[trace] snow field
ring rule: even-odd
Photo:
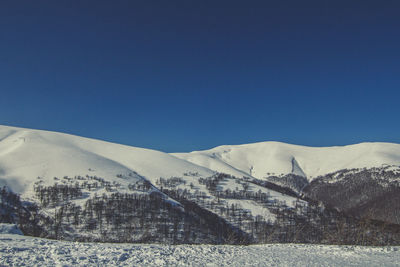
[[[153,150],[122,145],[60,133],[3,126],[0,125],[0,186],[7,185],[16,193],[20,194],[25,198],[33,197],[33,185],[37,177],[42,177],[45,186],[54,184],[54,177],[61,178],[65,176],[73,177],[90,175],[104,178],[110,182],[124,183],[123,179],[116,177],[119,173],[126,176],[130,173],[138,174],[131,177],[126,177],[126,184],[138,181],[142,177],[153,183],[160,177],[181,176],[186,172],[198,173],[203,176],[209,176],[215,173],[205,168],[177,158],[169,154]]]
[[[80,243],[51,240],[8,234],[0,234],[0,266],[70,266],[74,265],[85,266],[364,266],[400,266],[400,247],[377,247],[343,246],[311,245],[301,244],[272,244],[247,246],[185,245],[118,244],[100,243]]]

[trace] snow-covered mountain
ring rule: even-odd
[[[220,146],[209,150],[186,153],[174,153],[173,155],[196,164],[216,171],[238,176],[245,176],[257,178],[289,189],[309,198],[320,201],[324,204],[360,218],[366,217],[398,224],[400,223],[400,207],[399,203],[400,181],[400,145],[392,143],[363,143],[345,146],[327,147],[308,147],[275,142],[262,142],[242,145]]]
[[[342,235],[340,239],[331,240],[332,236],[338,236],[334,226],[344,217],[334,209],[321,209],[321,195],[325,195],[334,178],[346,177],[344,188],[348,188],[353,176],[357,175],[358,183],[361,174],[367,173],[372,178],[368,190],[374,193],[369,200],[379,199],[388,187],[391,196],[397,196],[397,185],[392,181],[399,182],[400,145],[385,143],[366,143],[342,147],[314,148],[271,142],[232,146],[222,146],[210,150],[187,153],[164,153],[159,151],[123,145],[61,133],[4,126],[0,126],[0,222],[15,223],[27,234],[59,239],[113,242],[224,243],[295,242],[358,243],[350,234]],[[357,219],[351,219],[348,225],[350,231],[358,235]],[[349,171],[345,169],[380,167],[371,171]],[[355,202],[369,212],[370,203]],[[371,244],[378,244],[372,237],[364,239]],[[326,200],[335,208],[336,198]],[[395,244],[400,237],[395,236],[390,242]],[[382,176],[386,180],[379,182],[373,180]],[[378,229],[381,225],[372,225],[370,230]],[[397,217],[392,216],[388,221],[395,222]],[[371,190],[377,185],[381,186],[380,190]],[[397,198],[391,197],[391,203],[395,202]],[[307,186],[313,190],[302,190]],[[331,229],[327,233],[320,229]],[[318,196],[311,200],[308,196]]]
[[[293,174],[305,177],[309,181],[319,176],[345,169],[380,167],[384,165],[393,165],[400,166],[400,144],[386,143],[364,143],[339,147],[310,147],[294,145],[277,142],[264,142],[240,145],[224,145],[209,150],[169,154],[153,150],[122,145],[61,133],[4,126],[0,126],[0,186],[5,181],[15,191],[24,195],[29,193],[35,178],[39,176],[45,180],[53,179],[53,177],[71,176],[92,174],[102,177],[112,177],[118,181],[116,174],[126,174],[134,172],[137,177],[144,177],[154,184],[159,177],[181,176],[185,173],[194,173],[206,177],[212,175],[215,171],[229,174],[239,177],[245,176],[263,179],[267,176]]]
[[[211,176],[214,172],[208,169],[159,151],[122,145],[61,133],[4,126],[0,126],[0,186],[7,184],[15,192],[20,193],[24,196],[29,196],[32,192],[32,186],[38,176],[45,182],[53,182],[54,177],[77,176],[94,175],[105,178],[109,181],[122,183],[127,180],[115,176],[119,174],[126,176],[131,173],[129,182],[144,178],[153,183],[161,177],[181,176],[185,173],[197,173],[201,176]]]
[[[121,231],[110,218],[127,212],[125,220],[116,225],[126,224],[131,229],[131,235],[125,235],[126,241],[139,240],[175,240],[171,233],[160,237],[156,232],[166,225],[179,222],[179,229],[174,228],[181,233],[185,225],[191,224],[192,236],[180,235],[179,240],[189,242],[221,242],[233,236],[241,236],[240,231],[232,235],[237,219],[229,215],[229,211],[220,219],[213,213],[223,212],[228,207],[255,216],[259,215],[266,220],[274,220],[275,216],[268,208],[252,200],[222,199],[214,190],[237,194],[244,186],[248,192],[256,193],[265,200],[292,205],[296,198],[259,185],[243,186],[244,182],[233,177],[217,175],[214,171],[159,151],[122,145],[61,133],[4,126],[0,126],[0,188],[5,185],[14,193],[21,194],[22,200],[39,205],[40,219],[42,230],[31,230],[35,232],[47,231],[46,236],[57,238],[61,235],[88,240],[121,240]],[[22,204],[15,202],[12,194],[1,192],[4,199],[9,199],[5,209],[0,208],[0,219],[13,222],[16,215]],[[57,221],[59,209],[69,222],[73,213],[78,212],[73,230],[65,220]],[[101,205],[102,209],[100,216],[94,223],[91,216],[94,205]],[[104,222],[107,211],[115,202],[119,203],[112,211],[108,221]],[[106,239],[100,239],[105,230],[109,232]],[[149,227],[143,220],[152,220]],[[224,231],[215,231],[222,226]],[[182,199],[191,201],[182,203]],[[171,202],[176,208],[170,207]],[[197,207],[196,201],[201,202]]]
[[[243,175],[250,176],[261,179],[273,175],[280,175],[293,174],[307,178],[309,182],[319,176],[345,169],[362,168],[380,167],[384,165],[393,165],[400,166],[400,144],[388,143],[362,143],[353,145],[329,147],[309,147],[276,142],[261,142],[257,143],[240,145],[227,145],[221,146],[208,150],[185,153],[174,153],[173,155],[180,158],[201,166],[220,172],[228,173],[234,175]]]

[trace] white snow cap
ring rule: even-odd
[[[345,146],[325,147],[309,147],[276,142],[262,142],[258,143],[239,145],[226,145],[203,151],[196,151],[189,153],[174,153],[173,155],[204,167],[217,171],[223,172],[234,175],[246,175],[261,179],[270,175],[276,175],[292,173],[306,177],[310,180],[318,176],[337,171],[343,169],[381,167],[383,165],[400,165],[400,145],[392,143],[363,143]]]

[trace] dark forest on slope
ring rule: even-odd
[[[304,190],[305,195],[311,198],[322,202],[329,207],[334,207],[348,215],[366,219],[372,219],[395,224],[400,224],[400,173],[390,169],[390,166],[380,168],[362,169],[343,170],[316,178]]]

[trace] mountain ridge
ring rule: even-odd
[[[223,171],[234,175],[234,171],[222,167],[223,163],[256,178],[262,179],[270,175],[277,175],[294,174],[306,177],[311,181],[313,178],[343,169],[379,167],[385,164],[392,165],[400,165],[400,144],[383,142],[365,142],[352,145],[325,147],[314,147],[295,145],[272,141],[267,141],[248,144],[236,145],[225,145],[216,147],[208,150],[196,151],[185,153],[171,153],[180,158],[181,158],[216,171]]]
[[[198,172],[208,176],[213,174],[214,172],[205,168],[177,158],[166,153],[155,150],[134,147],[62,133],[5,126],[0,126],[0,170],[3,180],[19,179],[24,182],[32,181],[38,176],[46,179],[51,179],[55,176],[74,175],[85,175],[89,172],[101,176],[114,176],[118,173],[125,173],[134,171],[153,182],[161,176],[168,176],[181,175],[185,172]],[[15,192],[23,193],[24,189],[20,187]],[[25,186],[29,188],[30,184]]]
[[[366,231],[360,217],[380,209],[397,211],[396,198],[400,173],[398,166],[388,167],[400,160],[400,146],[396,144],[364,144],[341,148],[308,148],[276,142],[268,142],[235,146],[222,146],[206,151],[183,154],[170,154],[155,150],[134,147],[61,133],[4,126],[0,126],[0,221],[18,224],[25,234],[70,240],[113,242],[214,243],[313,242],[371,244],[382,244],[382,234],[376,232],[388,221],[397,224],[397,213],[389,218],[378,214],[370,219],[379,219],[383,222],[373,222]],[[337,174],[321,176],[310,183],[310,170],[316,167],[326,171],[342,168]],[[385,168],[352,171],[345,168],[355,166],[353,160],[363,167],[385,163]],[[389,243],[396,243],[399,236],[395,227],[384,230],[392,236]],[[355,192],[350,201],[358,204],[349,206],[342,201],[347,192]],[[369,201],[364,201],[361,186],[365,175],[369,177],[367,185],[364,189]],[[346,233],[338,232],[336,226],[344,221],[348,222]],[[387,199],[391,205],[374,205],[378,199]],[[367,239],[358,240],[359,234],[368,235]],[[361,212],[353,212],[361,207]]]
[[[290,174],[305,177],[309,182],[319,176],[345,169],[379,167],[383,165],[400,165],[400,144],[384,142],[366,142],[343,146],[317,147],[305,146],[273,141],[268,141],[237,145],[222,145],[206,150],[201,150],[184,153],[166,153],[151,149],[141,148],[95,139],[57,132],[0,125],[0,172],[3,176],[7,174],[7,164],[12,165],[7,158],[12,156],[21,150],[20,156],[13,157],[14,163],[24,161],[25,166],[33,159],[38,157],[33,151],[37,153],[48,153],[52,152],[54,156],[69,157],[67,151],[71,154],[77,153],[84,160],[90,158],[95,167],[95,161],[107,165],[119,165],[119,169],[127,171],[131,169],[154,182],[159,177],[179,175],[185,172],[201,172],[208,176],[215,172],[221,172],[240,177],[244,176],[264,179],[269,176],[280,176]],[[30,175],[45,176],[43,171],[32,171]],[[46,160],[51,161],[53,157],[37,161],[44,163],[41,169],[46,169]],[[16,178],[22,173],[17,173],[8,178]],[[22,146],[27,146],[26,151],[22,151]],[[18,169],[25,167],[17,164]],[[178,168],[179,172],[171,171]]]

